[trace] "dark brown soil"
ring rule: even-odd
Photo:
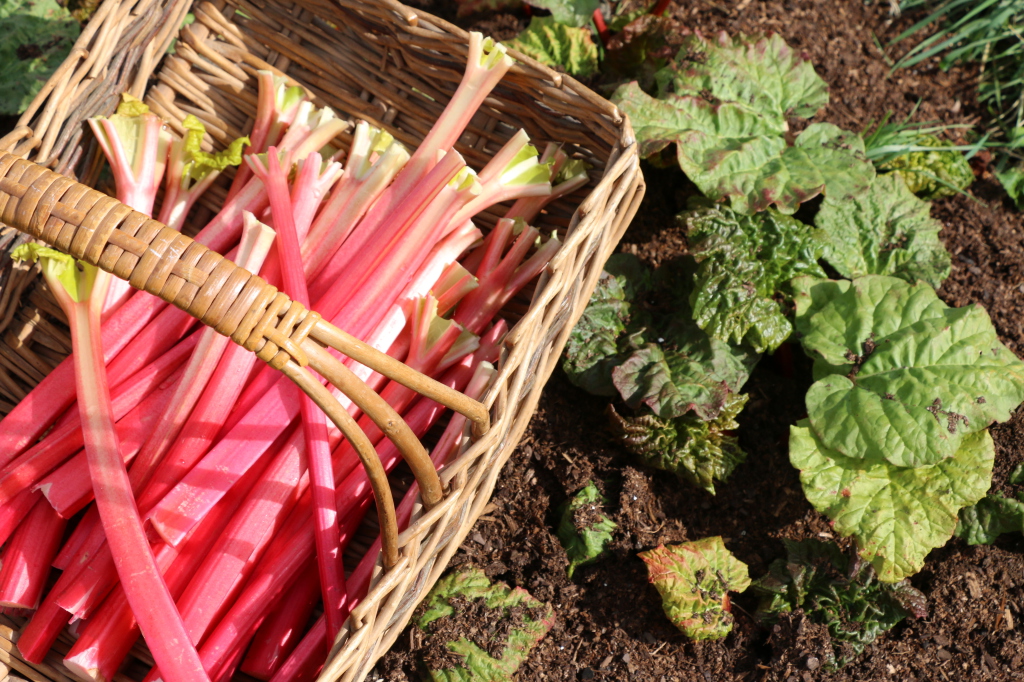
[[[757,577],[782,553],[781,538],[834,538],[828,520],[807,504],[787,454],[788,426],[804,415],[803,396],[809,384],[810,364],[796,347],[792,372],[770,356],[761,361],[746,388],[752,398],[740,418],[739,439],[749,456],[715,497],[661,472],[636,467],[610,434],[605,401],[575,389],[558,370],[548,385],[532,425],[497,486],[493,501],[452,564],[475,563],[495,578],[523,588],[555,608],[557,623],[516,676],[521,680],[584,680],[805,682],[810,680],[995,681],[1024,679],[1024,542],[1019,535],[1004,536],[995,546],[970,547],[956,539],[930,555],[925,569],[910,581],[929,598],[929,617],[905,622],[875,642],[859,659],[836,674],[819,666],[828,648],[826,631],[797,612],[765,631],[748,614],[757,604],[745,595],[734,600],[736,627],[726,639],[714,642],[689,642],[663,615],[658,597],[636,553],[658,545],[719,535]],[[892,20],[885,1],[839,0],[696,0],[674,7],[673,19],[681,30],[778,33],[808,55],[831,88],[831,103],[818,117],[856,131],[890,111],[904,117],[919,103],[917,119],[976,124],[979,119],[972,93],[976,75],[970,68],[943,73],[932,65],[892,76],[879,48],[907,25],[907,19]],[[979,179],[972,190],[977,199],[957,197],[936,202],[932,214],[945,224],[942,236],[953,257],[953,273],[939,293],[952,306],[978,302],[988,310],[1004,343],[1024,357],[1024,220],[1004,198],[983,159],[974,162]],[[554,534],[557,507],[590,480],[598,480],[614,503],[606,510],[619,525],[608,559],[577,570],[572,582],[564,576],[568,561]],[[620,247],[654,264],[682,253],[686,245],[673,220],[694,188],[678,170],[644,169],[649,185],[647,199]],[[992,429],[998,451],[993,489],[1015,494],[1023,487],[1006,483],[1007,474],[1024,459],[1024,416],[1020,410],[1011,422]],[[394,682],[417,679],[414,662],[420,654],[405,635],[376,668],[378,678]],[[475,25],[504,34],[526,24],[525,16],[501,13]],[[449,4],[435,0],[429,10],[454,17]]]

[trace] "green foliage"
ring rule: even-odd
[[[750,583],[746,565],[735,558],[725,547],[721,537],[711,537],[702,540],[659,548],[638,554],[647,565],[649,577],[661,596],[666,615],[686,636],[697,640],[722,638],[731,631],[733,622],[728,592],[742,592]]]
[[[948,541],[955,529],[959,510],[982,499],[989,486],[994,458],[994,447],[988,431],[975,432],[964,437],[960,448],[954,455],[929,466],[901,467],[881,459],[866,460],[849,458],[826,446],[815,434],[806,419],[791,427],[790,461],[800,472],[800,480],[806,496],[813,506],[833,520],[835,530],[844,536],[855,536],[861,558],[871,562],[882,581],[896,582],[920,570],[928,553]]]
[[[874,166],[865,158],[862,138],[826,123],[810,124],[790,145],[786,138],[789,117],[808,118],[828,102],[827,86],[799,54],[787,46],[778,35],[729,38],[723,33],[712,41],[696,35],[685,38],[675,61],[654,75],[659,88],[657,98],[647,95],[635,81],[619,88],[612,98],[632,120],[644,157],[654,155],[674,143],[680,167],[706,196],[716,201],[730,198],[733,210],[750,214],[774,205],[783,213],[792,214],[801,203],[823,192],[837,199],[854,196],[865,190],[874,176]]]
[[[870,274],[891,275],[912,282],[923,281],[937,289],[950,272],[950,257],[938,236],[943,224],[930,217],[930,204],[913,195],[897,172],[876,177],[869,192],[844,202],[827,197],[815,219],[825,239],[824,257],[843,277],[852,278]]]
[[[10,253],[13,260],[27,260],[31,262],[38,262],[49,286],[62,288],[73,301],[80,302],[87,300],[91,294],[98,270],[96,266],[77,261],[71,256],[62,252],[35,242],[28,242],[17,247]]]
[[[592,39],[590,28],[576,28],[557,22],[554,17],[540,17],[534,16],[531,20],[530,25],[514,39],[506,43],[507,47],[518,50],[528,56],[548,66],[561,68],[574,77],[589,77],[598,71],[598,49]]]
[[[1011,166],[1001,171],[996,172],[995,175],[1007,193],[1014,202],[1019,210],[1024,210],[1024,164],[1021,165]]]
[[[878,165],[878,170],[900,176],[905,182],[910,191],[926,200],[954,195],[970,186],[975,178],[972,170],[962,152],[951,149],[946,149],[954,146],[952,142],[940,140],[933,135],[923,135],[913,141],[913,148],[919,148],[915,151],[909,151]],[[919,149],[924,146],[931,149]]]
[[[959,514],[959,522],[956,529],[956,535],[971,545],[984,544],[992,544],[998,536],[1004,533],[1024,531],[1024,500],[1015,500],[996,495],[989,494],[974,505],[961,510]]]
[[[227,148],[217,153],[202,152],[201,145],[205,132],[205,127],[199,119],[193,115],[189,114],[185,118],[182,124],[186,131],[184,139],[185,165],[184,176],[189,178],[194,182],[199,182],[212,172],[219,172],[230,166],[238,166],[242,161],[242,154],[246,146],[250,144],[250,139],[246,137],[240,137],[231,142]]]
[[[916,23],[894,39],[894,43],[938,24],[939,29],[916,45],[896,64],[896,68],[910,68],[935,56],[941,56],[941,67],[946,69],[959,62],[979,62],[981,74],[978,89],[978,102],[989,109],[1005,131],[1009,132],[1024,125],[1024,55],[1024,5],[1018,0],[902,0],[900,7],[906,13],[923,7],[926,11]]]
[[[693,323],[688,301],[693,275],[681,264],[668,264],[652,275],[632,256],[620,255],[606,267],[618,273],[602,279],[591,300],[591,306],[573,331],[567,346],[564,368],[572,382],[598,395],[619,395],[633,409],[649,408],[654,414],[663,418],[678,417],[691,411],[704,421],[716,418],[730,394],[740,390],[758,356],[748,348],[738,347],[711,338]],[[644,306],[646,296],[660,304],[661,309]]]
[[[571,579],[576,568],[596,562],[604,552],[606,546],[611,540],[617,525],[600,510],[609,503],[594,483],[590,482],[563,505],[560,511],[560,521],[555,533],[567,554],[570,562],[567,575]]]
[[[551,607],[541,603],[520,588],[511,589],[501,583],[491,584],[484,572],[474,568],[464,568],[442,578],[429,593],[416,621],[418,627],[435,638],[437,626],[442,619],[458,617],[460,609],[467,609],[481,600],[484,612],[500,611],[486,614],[488,622],[497,620],[489,630],[484,629],[487,623],[479,623],[483,631],[469,632],[455,640],[446,642],[447,649],[462,660],[458,664],[429,671],[429,678],[435,682],[511,682],[514,674],[535,644],[543,638],[553,625],[554,617]]]
[[[784,284],[798,275],[825,276],[816,260],[822,255],[822,234],[796,220],[770,209],[752,216],[744,216],[724,207],[708,206],[680,214],[679,221],[686,225],[690,249],[699,265],[694,276],[694,287],[689,300],[697,324],[714,338],[735,343],[747,343],[759,352],[774,350],[790,336],[792,328],[779,301]]]
[[[67,56],[80,32],[79,24],[66,9],[52,0],[0,0],[0,92],[0,115],[17,115],[24,111],[49,77]]]
[[[895,584],[879,582],[872,566],[856,558],[852,560],[834,544],[813,539],[801,541],[783,540],[787,556],[772,562],[768,574],[753,583],[753,590],[762,596],[756,615],[763,621],[772,622],[779,613],[802,608],[812,621],[826,625],[833,643],[834,655],[827,667],[840,668],[858,655],[881,634],[889,630],[908,616],[922,618],[927,615],[927,601],[924,595],[904,581]]]
[[[638,457],[643,464],[658,469],[671,472],[715,495],[714,481],[724,482],[736,467],[746,459],[746,454],[739,446],[737,438],[730,433],[739,426],[735,420],[747,402],[748,394],[728,394],[724,407],[715,419],[707,421],[688,415],[671,419],[663,419],[651,414],[636,416],[621,416],[609,405],[609,415],[626,448]]]
[[[594,11],[600,7],[601,0],[529,0],[530,5],[550,11],[553,18],[559,23],[575,27],[585,27],[591,24]]]
[[[996,421],[1005,421],[1024,398],[1024,364],[1000,342],[986,312],[979,305],[949,309],[926,284],[911,285],[896,278],[870,275],[850,282],[799,278],[793,281],[797,304],[796,326],[806,353],[815,358],[816,383],[809,389],[806,400],[811,429],[825,447],[868,467],[883,462],[902,468],[936,465],[957,453],[965,439]]]
[[[611,380],[612,369],[620,362],[618,340],[625,332],[630,321],[634,298],[649,289],[649,274],[635,257],[624,254],[615,254],[607,262],[587,307],[571,333],[567,343],[563,368],[572,383],[595,395],[614,396],[617,392]]]

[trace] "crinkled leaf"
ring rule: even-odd
[[[833,667],[841,667],[858,655],[881,634],[889,630],[908,616],[922,618],[927,615],[927,598],[905,581],[895,584],[879,582],[872,565],[857,559],[852,567],[848,557],[834,544],[813,539],[801,541],[783,540],[788,557],[772,562],[766,576],[754,581],[752,589],[762,597],[757,613],[759,619],[771,624],[779,613],[802,608],[812,621],[826,625],[834,646]]]
[[[882,581],[894,582],[910,576],[920,570],[928,553],[948,541],[956,527],[958,511],[982,498],[989,487],[994,459],[994,447],[989,432],[981,431],[967,435],[955,455],[936,464],[914,468],[899,467],[882,460],[872,461],[848,458],[829,448],[816,436],[805,419],[790,429],[790,461],[800,472],[800,478],[806,497],[816,509],[834,520],[834,529],[842,535],[856,537],[860,556],[871,562]]]
[[[571,383],[593,394],[611,396],[617,394],[611,379],[611,373],[614,366],[620,362],[618,339],[625,331],[631,315],[631,303],[637,286],[646,289],[649,277],[646,271],[635,257],[627,254],[615,254],[609,260],[586,309],[572,331],[566,346],[563,368]]]
[[[961,151],[954,150],[933,149],[926,151],[915,151],[900,155],[880,165],[878,169],[884,172],[889,172],[902,178],[912,193],[927,200],[954,195],[960,190],[964,190],[972,184],[975,178],[972,169]],[[914,145],[929,147],[953,147],[953,142],[940,140],[932,135],[923,135],[914,140]]]
[[[825,282],[823,290],[837,294],[808,318],[802,308],[814,294],[798,293],[797,323],[805,350],[813,357],[819,356],[837,373],[819,379],[808,391],[806,401],[811,427],[824,444],[847,457],[911,467],[934,464],[957,453],[964,437],[999,421],[1005,421],[1024,398],[1024,364],[999,341],[988,315],[982,307],[948,308],[927,284],[911,285],[900,279],[873,275],[856,279],[844,292]]]
[[[825,258],[843,277],[852,278],[868,274],[891,275],[912,282],[923,281],[937,289],[950,272],[950,256],[938,236],[943,224],[930,217],[930,204],[916,197],[896,173],[878,177],[868,192],[847,200],[825,199],[815,219],[816,225],[821,228],[826,240]]]
[[[789,337],[792,328],[776,298],[786,282],[796,276],[807,274],[824,278],[824,274],[817,262],[822,250],[822,240],[817,231],[792,218],[771,210],[751,216],[743,216],[723,207],[693,209],[678,217],[686,226],[691,253],[700,265],[694,276],[694,287],[690,300],[696,323],[712,337],[736,343],[746,342],[759,352],[775,349]]]
[[[589,28],[577,28],[557,22],[554,17],[542,17],[534,16],[527,28],[507,44],[509,48],[517,50],[548,66],[562,68],[571,75],[577,77],[586,77],[598,72],[598,52]]]
[[[747,379],[757,356],[751,352],[708,337],[694,325],[671,340],[672,347],[664,348],[654,343],[647,343],[639,347],[612,371],[612,380],[626,404],[637,410],[644,404],[657,416],[665,418],[679,417],[692,410],[700,419],[709,420],[716,418],[724,406],[729,395],[740,390]]]
[[[550,11],[553,18],[560,23],[575,27],[582,27],[589,26],[593,19],[593,12],[600,7],[601,0],[528,0],[528,4]]]
[[[49,285],[60,285],[75,302],[85,301],[90,296],[98,269],[94,266],[76,261],[72,256],[35,242],[28,242],[17,247],[10,253],[13,260],[26,260],[39,263]]]
[[[249,137],[240,137],[231,142],[227,148],[217,153],[209,153],[202,150],[201,145],[205,132],[205,127],[199,119],[189,113],[181,124],[187,130],[184,138],[185,166],[184,174],[194,182],[200,181],[212,172],[219,172],[230,166],[236,166],[241,163],[243,150],[251,143]]]
[[[956,536],[963,538],[969,545],[992,544],[1000,534],[1024,531],[1024,502],[996,495],[989,494],[972,506],[966,507],[959,512],[959,522],[956,529]]]
[[[1017,165],[995,173],[996,177],[1007,193],[1014,201],[1019,211],[1024,209],[1024,165]]]
[[[661,595],[665,612],[674,625],[691,639],[720,639],[731,631],[733,622],[728,592],[741,592],[749,586],[750,582],[746,565],[734,557],[725,547],[721,537],[710,537],[698,541],[660,547],[638,554],[647,565],[649,578]]]
[[[758,357],[748,346],[739,347],[711,338],[692,322],[688,299],[692,286],[692,270],[674,263],[662,266],[652,276],[633,256],[621,255],[610,260],[606,267],[607,276],[602,278],[587,310],[573,331],[567,346],[565,368],[570,381],[597,395],[613,395],[617,391],[634,410],[646,404],[656,415],[666,418],[679,416],[691,410],[704,420],[716,418],[727,396],[742,387]],[[649,308],[640,297],[647,294],[652,289],[651,302],[660,304],[660,308]]]
[[[704,421],[689,415],[672,419],[663,419],[649,413],[634,417],[620,415],[609,405],[609,415],[626,448],[637,456],[644,465],[671,472],[715,495],[714,481],[725,482],[736,466],[745,460],[747,455],[740,447],[737,438],[730,433],[740,425],[735,421],[750,396],[746,394],[731,393],[727,396],[725,404],[717,417],[710,421]]]
[[[461,664],[429,671],[430,679],[436,682],[511,682],[515,672],[527,657],[530,650],[547,634],[554,622],[554,615],[550,605],[543,604],[520,588],[511,589],[501,583],[492,584],[481,570],[469,566],[441,578],[428,595],[416,621],[421,630],[434,633],[438,620],[456,615],[456,608],[482,600],[486,609],[502,611],[492,616],[498,621],[491,631],[477,632],[446,643],[448,649],[462,660]],[[496,649],[501,653],[493,657],[480,643],[492,651]]]
[[[457,15],[459,18],[486,12],[498,12],[518,9],[523,5],[522,0],[455,0],[458,6]]]
[[[614,32],[606,43],[601,63],[602,80],[610,84],[636,80],[644,91],[650,91],[655,88],[655,74],[664,68],[675,52],[668,42],[678,36],[674,34],[672,21],[668,18],[649,14],[645,8],[641,14],[628,13],[621,15],[609,23],[609,29]]]
[[[609,503],[593,482],[589,482],[586,486],[576,493],[562,508],[556,534],[566,552],[570,562],[567,574],[570,579],[577,567],[593,563],[598,560],[611,540],[617,525],[601,511]]]
[[[0,0],[0,93],[0,115],[17,115],[25,110],[53,72],[65,60],[80,32],[79,22],[72,17],[68,10],[53,0]]]
[[[811,63],[799,52],[788,46],[780,35],[760,36],[737,35],[731,38],[722,31],[715,38],[707,39],[697,35],[687,37],[674,63],[660,73],[658,79],[661,92],[672,90],[678,95],[702,96],[706,92],[719,101],[740,103],[766,116],[773,116],[782,121],[791,116],[809,118],[829,103],[828,86],[815,72]]]
[[[646,94],[636,82],[620,87],[612,97],[631,119],[644,157],[653,155],[674,143],[681,168],[706,196],[716,201],[730,198],[734,210],[752,214],[774,205],[783,213],[792,214],[800,204],[822,192],[837,199],[852,196],[866,190],[875,174],[874,167],[865,157],[863,139],[824,122],[810,125],[789,147],[785,137],[788,116],[808,117],[827,102],[827,87],[808,64],[777,36],[771,38],[738,36],[731,40],[723,35],[713,42],[698,36],[687,36],[675,62],[656,74],[659,90],[658,100]]]

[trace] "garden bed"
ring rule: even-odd
[[[733,600],[736,625],[727,639],[691,642],[669,623],[637,552],[665,544],[722,535],[731,551],[758,577],[783,553],[782,539],[833,538],[848,546],[805,498],[788,454],[789,426],[806,415],[804,396],[811,383],[810,362],[795,344],[792,370],[770,356],[761,360],[744,390],[752,396],[739,420],[738,439],[748,457],[713,496],[666,473],[638,467],[609,432],[605,399],[588,395],[555,371],[527,434],[500,479],[491,505],[451,564],[471,564],[555,607],[556,624],[516,675],[521,680],[757,681],[852,680],[1024,680],[1024,544],[1019,533],[1001,537],[993,546],[969,546],[957,538],[930,554],[924,569],[909,581],[929,598],[927,618],[908,619],[870,645],[862,656],[838,672],[825,672],[823,627],[806,621],[798,613],[766,631],[750,615],[758,602],[747,594]],[[857,131],[891,111],[898,120],[918,106],[915,120],[975,124],[981,119],[973,95],[978,73],[968,67],[943,72],[931,64],[891,75],[880,49],[910,23],[890,17],[888,2],[748,1],[733,3],[704,1],[672,3],[675,25],[703,32],[776,32],[808,58],[830,87],[830,104],[814,118]],[[943,223],[942,239],[952,256],[952,273],[938,293],[951,307],[979,302],[988,312],[1003,344],[1024,358],[1024,221],[993,178],[986,153],[971,162],[977,177],[971,195],[936,200],[931,214]],[[644,168],[649,187],[643,206],[620,247],[652,266],[686,253],[686,237],[674,218],[697,191],[680,170]],[[609,557],[566,578],[568,560],[555,535],[558,506],[590,480],[603,482],[610,517],[618,524]],[[992,490],[1012,495],[1024,489],[1007,481],[1010,471],[1024,460],[1024,413],[1019,409],[1011,421],[991,428],[997,451]],[[377,667],[377,678],[392,681],[416,679],[423,638],[410,628]],[[514,36],[528,21],[520,15],[500,14],[472,24],[502,40]],[[426,9],[453,18],[451,8],[437,0]]]

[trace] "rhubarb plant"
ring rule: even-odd
[[[743,592],[750,584],[747,566],[734,557],[725,546],[721,537],[711,537],[697,541],[660,547],[638,554],[647,566],[649,579],[654,584],[662,598],[664,611],[673,624],[689,638],[697,640],[722,638],[732,630],[733,621],[729,592]]]
[[[932,135],[921,135],[914,142],[915,150],[898,155],[877,165],[879,171],[896,175],[902,178],[911,192],[925,200],[951,196],[963,191],[974,182],[974,174],[963,153],[955,149],[942,149],[954,146],[952,142],[940,140]]]
[[[598,49],[592,38],[590,28],[569,26],[559,22],[553,17],[540,17],[534,16],[531,20],[530,25],[514,39],[506,43],[509,48],[515,49],[545,65],[563,70],[574,77],[586,77],[594,75],[598,70]]]
[[[980,500],[989,488],[995,452],[992,439],[986,430],[966,436],[956,454],[929,466],[900,467],[885,461],[849,458],[827,447],[804,419],[790,430],[790,461],[799,471],[805,495],[813,506],[833,520],[835,530],[843,536],[855,536],[862,558],[872,563],[881,581],[896,582],[921,570],[928,552],[948,542],[955,529],[959,510]]]
[[[846,457],[867,463],[884,462],[899,467],[932,466],[957,454],[965,437],[1007,419],[1024,398],[1024,364],[1000,342],[985,310],[977,305],[949,309],[927,284],[912,285],[893,277],[867,276],[851,281],[815,280],[806,276],[793,281],[797,294],[796,326],[805,350],[815,361],[815,383],[808,392],[806,402],[811,429],[826,447]]]
[[[585,316],[573,331],[567,350],[567,359],[563,366],[572,382],[600,395],[618,395],[634,410],[646,408],[659,417],[672,418],[692,412],[703,420],[715,419],[721,411],[729,394],[737,392],[745,382],[757,358],[752,350],[711,338],[692,322],[688,301],[690,293],[689,263],[663,265],[653,276],[633,257],[621,254],[610,261],[606,268],[620,274],[604,278],[592,299],[599,307]],[[647,296],[662,303],[663,309],[645,305]]]
[[[869,192],[845,201],[826,198],[814,220],[825,240],[824,258],[842,277],[853,278],[869,274],[890,275],[912,282],[923,281],[937,289],[950,272],[950,256],[938,236],[943,224],[930,216],[930,204],[916,197],[899,173],[890,173],[876,178]]]
[[[800,609],[814,622],[827,626],[832,641],[834,654],[825,667],[832,669],[841,667],[857,656],[880,635],[908,617],[923,618],[927,616],[927,598],[905,581],[893,584],[879,581],[871,564],[846,555],[835,544],[813,539],[801,541],[783,540],[787,557],[775,561],[770,565],[768,574],[753,582],[753,591],[762,597],[756,615],[763,623],[773,623],[780,613]]]
[[[551,606],[541,603],[521,588],[512,589],[500,583],[492,584],[485,574],[477,568],[467,567],[441,578],[429,594],[416,619],[417,628],[429,634],[424,665],[428,671],[428,677],[435,682],[509,682],[530,651],[546,634],[554,624],[554,614]]]
[[[618,526],[602,510],[610,503],[593,482],[589,482],[562,506],[559,513],[560,519],[556,534],[570,560],[567,575],[571,580],[576,568],[594,563],[600,559]]]
[[[724,407],[716,418],[706,422],[690,414],[666,420],[651,413],[637,416],[622,416],[610,405],[608,409],[613,426],[625,448],[635,455],[646,466],[670,472],[714,495],[716,481],[725,482],[736,467],[746,459],[747,453],[740,447],[734,431],[739,425],[735,420],[749,399],[748,394],[728,394]]]
[[[745,342],[759,352],[774,350],[791,335],[792,327],[781,304],[786,283],[797,275],[825,276],[817,262],[823,252],[823,233],[772,209],[747,217],[729,209],[698,200],[691,210],[680,215],[678,220],[686,227],[690,250],[699,265],[693,277],[694,285],[689,300],[697,325],[714,338],[739,344]]]
[[[796,323],[805,350],[814,360],[815,382],[806,395],[808,418],[791,428],[790,455],[810,503],[832,519],[838,532],[856,537],[861,557],[873,563],[880,580],[893,582],[919,571],[929,550],[944,544],[953,535],[959,510],[980,501],[989,487],[995,451],[986,428],[995,421],[1005,421],[1024,398],[1024,364],[1000,343],[985,311],[976,305],[957,309],[947,307],[927,284],[912,285],[897,278],[872,275],[849,281],[816,280],[808,277],[794,279],[797,306]]]
[[[713,39],[697,35],[686,37],[674,61],[654,75],[658,90],[653,98],[635,82],[620,87],[612,98],[631,119],[644,157],[650,157],[675,144],[678,165],[706,196],[715,201],[729,200],[734,211],[752,213],[774,206],[782,213],[792,214],[800,204],[822,193],[839,201],[865,192],[876,172],[867,159],[862,138],[828,123],[812,123],[789,143],[789,118],[807,119],[828,103],[828,88],[809,63],[778,36],[738,36],[731,38],[723,33]]]
[[[956,535],[971,545],[982,544],[992,544],[1000,534],[1024,531],[1024,495],[1019,495],[1018,499],[1008,498],[995,494],[989,494],[972,506],[962,509],[959,514],[959,521],[956,528]]]

